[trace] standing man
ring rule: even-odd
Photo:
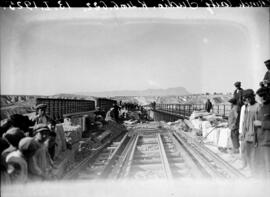
[[[49,117],[47,116],[46,111],[47,105],[45,104],[40,104],[36,106],[36,115],[33,119],[33,120],[35,123],[35,128],[36,126],[36,125],[40,124],[44,124],[48,126],[49,125],[51,121]]]
[[[54,167],[53,162],[50,157],[47,144],[45,142],[48,138],[50,134],[50,130],[47,126],[43,124],[39,124],[36,128],[34,132],[35,132],[34,141],[38,147],[38,148],[34,155],[29,162],[29,166],[30,174],[34,179],[47,179],[49,174],[48,173],[51,168]]]
[[[243,104],[243,89],[241,87],[241,82],[238,81],[234,83],[234,85],[236,88],[236,89],[233,94],[233,95],[237,102],[238,109],[238,113],[239,113]]]
[[[239,153],[239,146],[240,148],[239,139],[239,124],[237,122],[238,115],[237,108],[237,103],[235,98],[233,98],[228,101],[232,104],[231,109],[231,110],[228,117],[228,124],[229,128],[231,131],[231,137],[233,148],[233,153]]]
[[[152,107],[154,111],[156,107],[156,102],[154,101],[153,100]]]
[[[262,86],[270,88],[270,59],[264,62],[267,69],[267,72],[266,72],[262,82],[261,81],[262,85]]]
[[[252,89],[248,89],[244,91],[244,98],[247,103],[246,110],[245,108],[245,113],[243,123],[243,132],[241,133],[241,137],[244,146],[243,155],[252,173],[254,173],[254,164],[255,144],[255,137],[254,120],[258,120],[258,114],[260,107],[260,106],[255,100],[255,95],[253,90]]]
[[[270,59],[264,62],[267,69],[267,72],[266,72],[263,80],[266,80],[270,82]]]
[[[113,103],[113,109],[114,117],[116,122],[119,122],[119,112],[121,108],[115,103]]]
[[[238,128],[238,132],[234,133],[236,134],[235,139],[238,138],[239,141],[239,134],[239,133],[243,133],[242,127],[243,125],[243,117],[245,117],[245,114],[242,113],[242,119],[241,124],[240,126],[240,121],[241,109],[245,102],[243,97],[244,91],[241,87],[241,82],[238,81],[234,83],[234,85],[236,88],[236,89],[233,94],[233,98],[235,99],[236,103],[235,109],[237,113],[237,117],[235,121],[235,128]],[[247,164],[244,153],[245,151],[245,147],[246,147],[242,140],[240,138],[239,146],[241,142],[241,154],[244,165],[242,166],[246,166]],[[237,148],[237,144],[235,144],[236,146]],[[234,151],[237,152],[237,150]],[[243,109],[245,109],[244,107]],[[238,137],[236,137],[237,135]]]
[[[256,152],[255,150],[255,155],[256,161],[255,162],[256,176],[258,176],[258,178],[265,178],[270,180],[270,93],[268,88],[264,87],[257,90],[256,95],[257,100],[261,105],[261,107],[258,114],[258,119],[254,120],[255,132],[255,141],[257,145]]]
[[[242,133],[245,133],[243,132],[244,128],[243,130],[243,125],[245,117],[245,114],[248,103],[245,99],[243,102],[244,102],[243,106],[241,108],[239,122],[239,137],[240,149],[240,153],[242,161],[242,165],[241,169],[242,169],[246,168],[247,164],[247,161],[244,154],[245,152],[245,145],[243,141]]]
[[[210,99],[207,99],[207,101],[205,105],[205,110],[209,113],[211,111],[213,107],[211,102]]]

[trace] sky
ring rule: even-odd
[[[266,70],[263,62],[270,58],[269,8],[218,8],[210,10],[206,8],[190,9],[186,8],[156,9],[118,9],[85,11],[81,9],[72,8],[71,10],[52,11],[6,10],[0,10],[1,56],[1,94],[21,94],[48,95],[62,93],[95,92],[118,90],[141,90],[157,88],[185,87],[190,93],[221,92],[232,92],[234,88],[233,83],[240,80],[244,89],[249,88],[256,89]]]

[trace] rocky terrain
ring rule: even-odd
[[[4,119],[13,114],[25,114],[30,113],[34,111],[35,101],[36,96],[16,95],[2,95],[0,96],[1,100],[1,120]]]

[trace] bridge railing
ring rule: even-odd
[[[174,114],[176,114],[181,115],[185,117],[189,117],[192,113],[194,111],[204,110],[205,106],[204,104],[156,104],[155,109],[156,110],[168,112]],[[213,113],[223,116],[228,117],[228,116],[230,109],[230,105],[222,104],[220,105],[213,105],[213,110],[212,108]]]
[[[63,119],[63,115],[65,114],[81,112],[85,112],[93,110],[95,110],[95,101],[89,100],[66,99],[43,98],[36,98],[36,105],[41,104],[46,104],[47,106],[47,113],[49,117],[55,120],[58,120]]]

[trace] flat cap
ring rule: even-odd
[[[36,107],[36,109],[46,109],[47,107],[47,105],[45,104],[38,104]]]
[[[259,88],[256,92],[256,94],[260,96],[260,97],[269,96],[270,94],[270,90],[269,89],[265,87],[263,87]]]
[[[34,129],[34,134],[39,133],[39,132],[42,133],[50,133],[50,130],[48,126],[44,124],[39,124],[35,126]]]
[[[244,89],[243,96],[243,97],[247,98],[248,97],[254,97],[255,95],[253,90],[251,89],[246,89],[245,91]]]
[[[269,65],[270,63],[270,59],[266,60],[264,63],[267,65]]]
[[[242,83],[238,81],[233,84],[236,86],[240,86],[241,84]]]
[[[3,138],[5,138],[9,143],[15,147],[17,147],[21,139],[25,137],[25,135],[23,131],[18,128],[12,127],[14,128],[10,128],[4,135],[3,133]]]
[[[19,143],[19,149],[25,156],[29,156],[33,155],[36,151],[37,150],[39,149],[39,146],[32,137],[26,137],[22,139],[21,139]]]

